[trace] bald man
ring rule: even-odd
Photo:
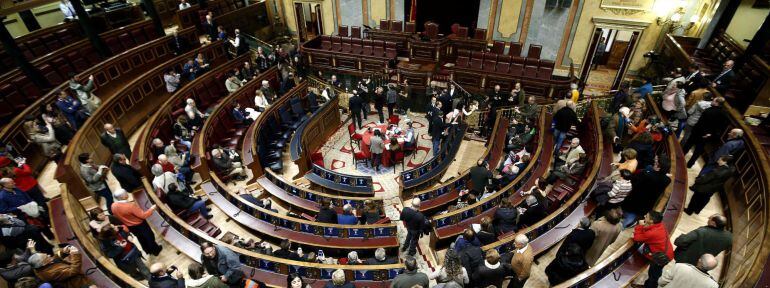
[[[168,270],[164,264],[160,262],[155,262],[150,267],[151,278],[148,282],[150,288],[185,288],[185,281],[182,274],[177,267],[173,266]]]
[[[677,263],[687,263],[695,265],[701,255],[706,254],[717,255],[721,252],[731,248],[732,246],[732,233],[726,230],[727,219],[724,215],[716,214],[710,217],[706,226],[700,227],[690,232],[677,237],[674,242],[677,247],[675,251],[675,259]]]
[[[105,131],[101,134],[100,139],[102,144],[109,149],[112,155],[117,154],[121,154],[130,157],[131,153],[131,149],[127,138],[123,132],[121,128],[116,128],[110,123],[105,123],[103,127]]]
[[[401,220],[407,229],[407,235],[404,243],[400,251],[407,251],[409,255],[415,256],[419,238],[422,234],[424,229],[426,226],[426,218],[419,210],[421,202],[419,198],[414,198],[411,202],[411,207],[404,207],[400,215]]]
[[[715,288],[719,287],[718,283],[707,272],[717,267],[717,260],[712,254],[704,254],[699,259],[696,265],[684,263],[677,263],[665,271],[664,272],[658,281],[658,288],[667,287],[690,287],[711,288]]]
[[[727,60],[723,65],[723,70],[718,74],[709,75],[707,78],[711,81],[711,86],[717,90],[720,94],[724,95],[730,87],[733,79],[735,75],[733,71],[734,61],[732,60]]]

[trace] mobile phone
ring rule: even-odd
[[[325,258],[323,250],[319,249],[317,255],[318,258]]]

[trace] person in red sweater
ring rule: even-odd
[[[653,260],[653,254],[657,252],[664,252],[670,261],[674,255],[673,248],[669,238],[668,232],[662,223],[663,217],[662,213],[653,210],[646,214],[643,220],[640,220],[638,225],[634,228],[633,240],[638,243],[646,244],[649,249],[644,249],[644,255],[648,260]],[[645,288],[653,288],[658,286],[658,279],[662,276],[663,265],[650,261],[650,267],[648,273],[648,278],[644,285]]]
[[[163,247],[159,245],[155,242],[155,236],[152,230],[145,220],[153,214],[157,207],[156,205],[152,205],[149,209],[145,211],[135,202],[129,200],[128,193],[123,189],[118,189],[112,194],[116,201],[112,204],[111,209],[112,215],[128,227],[129,231],[136,237],[143,250],[147,253],[157,256],[161,251]]]
[[[45,207],[48,200],[44,195],[42,191],[38,186],[38,182],[34,176],[31,167],[25,163],[26,158],[20,158],[18,162],[14,165],[14,161],[9,158],[0,156],[0,167],[2,167],[4,172],[4,177],[13,178],[17,188],[29,195],[38,205]]]

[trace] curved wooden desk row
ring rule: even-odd
[[[297,273],[310,280],[320,280],[312,284],[314,288],[321,288],[325,283],[321,282],[331,278],[331,273],[338,268],[346,271],[346,279],[352,279],[358,287],[388,287],[390,279],[395,278],[404,268],[403,264],[383,265],[343,265],[323,264],[289,260],[258,253],[225,243],[191,226],[173,213],[168,206],[161,202],[154,193],[147,193],[152,185],[144,178],[145,189],[134,194],[134,200],[146,209],[155,203],[159,207],[147,221],[168,243],[195,261],[200,262],[201,253],[200,243],[209,242],[229,248],[239,255],[244,267],[245,276],[259,280],[273,287],[285,287],[287,274]],[[216,191],[216,195],[221,195]]]
[[[172,36],[165,36],[128,50],[92,66],[77,75],[82,78],[94,75],[95,88],[92,92],[101,98],[103,102],[107,101],[119,90],[123,89],[126,81],[174,57],[172,48],[168,43]],[[37,109],[44,104],[54,103],[58,96],[57,90],[68,89],[68,82],[60,84],[54,89],[39,98],[17,115],[5,126],[0,134],[2,141],[11,145],[23,155],[27,157],[27,163],[39,170],[47,160],[38,146],[29,139],[24,131],[22,126],[25,116],[37,113]],[[191,40],[190,43],[198,44],[196,32],[192,28],[179,31],[179,36]]]
[[[191,27],[201,28],[202,24],[205,20],[205,15],[209,12],[213,12],[215,16],[213,20],[216,25],[222,25],[225,27],[229,27],[219,23],[217,18],[229,12],[245,7],[245,4],[243,0],[219,0],[215,1],[206,1],[206,8],[202,10],[198,4],[192,4],[188,9],[178,10],[178,5],[175,5],[175,23],[184,28]]]
[[[110,153],[99,141],[103,123],[112,123],[117,127],[121,127],[126,135],[130,135],[141,127],[141,123],[145,122],[153,110],[154,110],[170,96],[166,89],[163,75],[167,69],[173,68],[179,71],[184,63],[199,53],[203,54],[207,59],[216,59],[226,57],[226,51],[222,41],[217,41],[199,49],[191,51],[167,61],[148,71],[127,84],[112,97],[103,103],[78,131],[70,143],[62,162],[57,169],[56,179],[63,183],[67,183],[70,190],[76,197],[81,198],[91,196],[79,175],[80,167],[77,156],[82,153],[90,153],[95,163],[109,163]]]
[[[553,150],[553,139],[547,131],[551,128],[545,124],[550,122],[550,116],[542,108],[538,122],[538,135],[533,147],[537,147],[535,151],[531,153],[532,159],[525,169],[519,173],[519,175],[508,184],[495,193],[488,197],[483,199],[472,205],[444,214],[434,216],[431,220],[434,224],[434,232],[431,239],[431,245],[435,247],[440,244],[439,242],[450,239],[459,234],[472,223],[479,223],[481,218],[485,216],[492,217],[501,199],[505,197],[514,197],[516,205],[523,200],[520,194],[516,193],[519,189],[532,186],[537,178],[544,174],[550,164]]]
[[[420,211],[429,215],[433,214],[444,209],[458,199],[460,190],[471,188],[473,184],[470,180],[470,168],[462,172],[462,174],[438,187],[425,190],[417,191],[410,196],[413,198],[418,198],[421,200]],[[498,115],[495,122],[492,135],[486,145],[487,148],[484,153],[480,158],[485,158],[490,165],[495,165],[499,162],[503,152],[508,124],[508,118],[502,117],[502,115]]]
[[[370,200],[381,205],[383,201],[367,197],[341,196],[329,194],[300,187],[288,180],[287,180],[266,167],[264,175],[257,180],[262,188],[275,198],[287,203],[294,209],[314,215],[320,210],[320,201],[325,198],[330,200],[335,207],[341,207],[348,204],[356,208],[363,207],[364,200]]]
[[[380,247],[387,248],[398,247],[397,228],[395,223],[366,225],[345,225],[321,223],[288,216],[265,209],[245,200],[232,191],[212,173],[212,181],[203,183],[202,188],[212,202],[233,219],[247,228],[258,233],[264,237],[270,237],[274,239],[290,239],[294,242],[313,247],[352,250],[376,249]]]
[[[770,193],[770,160],[768,159],[767,140],[754,133],[752,127],[745,123],[741,114],[729,104],[725,103],[725,107],[729,115],[730,122],[725,133],[734,128],[742,128],[745,132],[743,139],[746,147],[735,159],[735,166],[739,176],[727,183],[723,197],[729,209],[728,215],[734,237],[732,251],[729,256],[722,282],[724,287],[758,287],[770,285],[770,257],[770,225],[770,206],[767,201]],[[665,37],[664,53],[671,56],[675,63],[681,63],[681,68],[693,62],[690,56],[673,37]],[[709,89],[713,95],[721,95],[717,90]],[[726,139],[724,133],[721,139]]]
[[[228,60],[224,57],[219,57],[209,60],[211,70],[201,75],[174,92],[172,96],[156,110],[148,121],[146,127],[140,135],[136,143],[132,163],[137,164],[145,177],[151,177],[150,168],[156,161],[155,157],[151,149],[153,140],[157,138],[163,140],[166,145],[170,141],[175,139],[172,129],[177,117],[185,113],[186,99],[194,99],[199,110],[204,111],[219,102],[228,93],[224,85],[226,79],[233,68],[238,68],[249,59],[249,55],[245,54],[232,60]],[[193,137],[191,154],[197,153],[196,148],[200,146],[200,132]],[[201,154],[197,154],[195,163],[190,165],[196,169],[203,161],[200,160]]]
[[[583,201],[589,194],[597,178],[608,175],[611,171],[612,153],[611,145],[603,141],[599,120],[600,114],[597,106],[594,102],[581,124],[580,135],[582,145],[591,159],[589,160],[585,175],[579,183],[575,192],[566,201],[552,204],[559,205],[555,210],[550,211],[548,216],[531,226],[519,229],[517,232],[499,236],[500,240],[483,247],[484,250],[491,249],[497,249],[503,251],[510,251],[516,234],[523,233],[527,235],[536,255],[544,252],[564,239],[571,231],[571,227],[577,225],[582,217],[590,216],[595,207],[595,203]]]
[[[304,175],[310,182],[321,187],[325,191],[332,191],[357,195],[362,196],[374,196],[373,183],[372,176],[362,176],[339,173],[318,165],[317,164],[313,164],[311,171]]]
[[[419,189],[432,185],[442,176],[451,163],[455,160],[465,134],[468,124],[462,123],[457,125],[453,125],[449,127],[448,135],[441,142],[438,156],[435,155],[424,163],[417,167],[401,172],[399,180],[402,185],[402,191],[407,190],[407,191]]]
[[[49,27],[40,29],[18,37],[14,39],[17,45],[26,59],[30,61],[73,43],[85,38],[78,23],[74,22],[65,22]],[[18,67],[12,57],[8,55],[4,48],[0,47],[0,73],[5,73]]]
[[[609,256],[585,272],[559,285],[561,287],[585,287],[589,286],[598,287],[617,287],[626,286],[646,268],[649,262],[641,253],[640,246],[630,239]],[[658,146],[662,151],[656,154],[669,156],[671,163],[671,172],[673,176],[673,180],[664,193],[658,200],[654,209],[665,213],[663,222],[670,235],[673,235],[677,223],[681,216],[687,193],[687,169],[684,154],[675,135],[671,134],[666,138],[666,142],[662,142]],[[651,113],[665,120],[666,116],[662,114],[656,102],[651,97],[647,97],[648,106]]]
[[[330,70],[361,75],[371,72],[382,72],[387,66],[388,61],[393,58],[389,58],[384,54],[390,42],[356,39],[358,38],[345,38],[349,43],[343,47],[342,42],[343,37],[330,38],[324,35],[310,40],[300,46],[300,50],[306,59],[306,62],[312,67],[325,70]],[[328,49],[322,46],[323,39],[339,39],[340,42],[336,46],[334,40],[328,40],[331,46]],[[391,49],[395,50],[395,44]]]
[[[312,91],[308,93],[309,110],[313,112],[307,119],[302,122],[295,132],[291,139],[289,147],[290,159],[298,166],[299,170],[298,175],[302,175],[309,171],[310,167],[313,163],[312,155],[325,144],[328,139],[339,129],[342,123],[340,119],[339,103],[340,97],[336,96],[324,103],[319,108],[316,94]]]
[[[85,38],[57,49],[34,59],[29,63],[35,68],[40,71],[41,75],[54,87],[69,79],[68,74],[82,72],[106,60],[95,51],[90,41]],[[30,99],[36,100],[53,87],[38,87],[17,67],[0,76],[0,120],[12,118],[16,111],[28,107]],[[147,20],[99,34],[100,38],[104,40],[113,54],[117,54],[147,42],[158,37],[152,28],[152,20]],[[145,34],[145,29],[153,34]]]
[[[549,98],[566,94],[570,90],[569,86],[571,82],[570,78],[555,76],[551,76],[544,79],[538,76],[539,71],[537,67],[524,67],[523,70],[503,68],[506,72],[484,70],[471,67],[462,67],[456,66],[452,68],[452,79],[465,88],[470,91],[477,92],[484,92],[490,90],[496,85],[500,85],[502,91],[510,91],[516,82],[520,82],[522,86],[526,89],[528,95],[535,95]],[[513,63],[511,67],[515,65],[521,65]]]
[[[87,222],[88,216],[82,205],[67,191],[66,185],[60,185],[61,193],[61,197],[54,198],[49,203],[49,210],[52,216],[52,224],[57,242],[64,243],[77,247],[83,256],[81,267],[81,271],[93,282],[99,287],[148,287],[143,284],[119,268],[103,254],[97,241],[89,232]]]

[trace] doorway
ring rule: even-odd
[[[639,31],[626,30],[606,28],[596,28],[592,42],[596,42],[591,45],[593,56],[589,58],[591,64],[583,68],[583,73],[585,81],[585,90],[590,94],[595,95],[599,95],[618,88],[626,71],[635,46],[638,41]]]
[[[321,5],[317,3],[310,3],[294,2],[295,18],[297,25],[299,37],[301,42],[304,42],[323,34],[323,26]]]

